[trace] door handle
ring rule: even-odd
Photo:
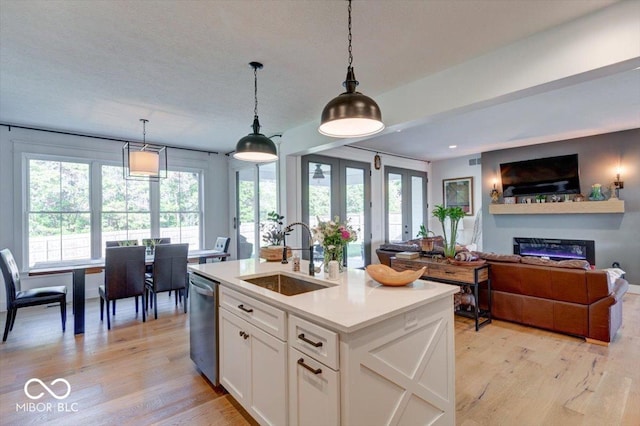
[[[313,368],[304,363],[304,359],[302,358],[301,358],[296,362],[300,365],[314,374],[316,374],[317,375],[322,373],[322,371],[320,368],[316,369]]]
[[[298,335],[298,338],[307,343],[315,347],[320,347],[324,344],[321,342],[315,342],[310,340],[305,337],[304,333]]]
[[[245,312],[250,313],[254,312],[253,311],[253,309],[249,308],[250,309],[245,308],[243,304],[239,304],[241,305],[238,305],[238,308]]]
[[[241,331],[240,330],[239,335],[244,338],[244,340],[248,339],[250,336],[249,334],[243,331]]]

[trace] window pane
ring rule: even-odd
[[[60,162],[54,161],[29,160],[29,192],[30,200],[29,207],[30,211],[60,211]]]
[[[402,218],[403,214],[402,207],[402,175],[393,173],[388,173],[388,192],[387,196],[388,210],[388,215],[387,219],[389,236],[389,242],[398,242],[403,240],[402,223]]]
[[[150,191],[149,182],[133,180],[125,180],[127,191],[127,211],[134,212],[140,212],[149,211],[150,207]]]
[[[423,182],[423,178],[416,176],[411,176],[411,221],[412,227],[411,234],[411,238],[415,238],[420,230],[420,225],[423,224],[425,201],[423,198],[424,193]],[[424,225],[427,226],[426,222]]]
[[[331,211],[331,178],[332,168],[330,164],[326,164],[309,162],[309,217],[307,218],[308,224],[312,227],[316,226],[318,222],[317,218],[323,221],[332,220]]]
[[[61,163],[60,174],[61,211],[75,212],[76,211],[90,211],[89,164],[69,163]]]
[[[166,179],[160,180],[160,237],[171,238],[172,243],[188,243],[191,250],[200,248],[200,173],[169,171]]]
[[[31,159],[28,163],[29,171],[29,180],[27,184],[29,197],[28,232],[28,265],[33,266],[36,262],[59,261],[91,258],[91,237],[90,226],[91,221],[90,204],[89,164]]]
[[[126,186],[121,167],[107,166],[102,166],[102,211],[115,211],[124,212],[126,209]]]
[[[357,234],[357,240],[349,243],[347,247],[347,263],[350,268],[358,268],[365,266],[364,243],[364,235],[365,231],[364,224],[365,203],[364,186],[364,169],[352,168],[346,167],[346,198],[347,214],[346,218]]]
[[[262,224],[267,218],[267,214],[272,211],[277,211],[277,196],[276,173],[276,163],[260,164],[259,167],[259,180],[258,184],[259,186],[258,192],[259,196],[259,220]]]
[[[261,241],[257,241],[256,225],[255,192],[255,173],[254,169],[242,169],[237,172],[237,197],[239,222],[238,235],[239,251],[238,258],[250,258],[257,252],[256,248],[260,246]]]

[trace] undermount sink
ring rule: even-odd
[[[298,278],[278,273],[275,274],[249,278],[239,277],[242,280],[252,284],[287,296],[291,296],[322,289],[328,288],[328,286],[319,284]]]

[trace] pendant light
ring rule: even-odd
[[[312,179],[320,180],[325,178],[323,171],[320,164],[318,163],[316,163],[315,169],[313,174]]]
[[[361,137],[375,134],[383,130],[385,126],[382,121],[380,108],[374,100],[355,90],[359,83],[356,79],[352,64],[353,60],[352,47],[351,18],[351,0],[348,0],[348,53],[349,60],[346,77],[343,85],[347,90],[333,99],[324,107],[321,117],[321,124],[318,130],[322,134],[333,137]]]
[[[252,126],[253,132],[238,141],[233,157],[240,160],[254,162],[265,162],[274,161],[278,159],[276,146],[272,140],[259,132],[261,127],[259,122],[258,113],[257,86],[257,70],[263,68],[263,64],[256,62],[250,62],[249,64],[254,70],[254,120]]]
[[[146,127],[147,119],[139,119],[143,124],[143,143],[131,142],[127,142],[123,147],[123,171],[125,179],[132,180],[149,180],[156,181],[167,176],[167,164],[166,147],[157,145],[150,144],[146,142]]]

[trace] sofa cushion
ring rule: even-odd
[[[549,259],[531,256],[523,256],[521,259],[521,263],[526,264],[538,265],[545,266],[562,268],[577,269],[582,269],[586,270],[590,269],[590,263],[584,260],[566,260],[556,261]]]

